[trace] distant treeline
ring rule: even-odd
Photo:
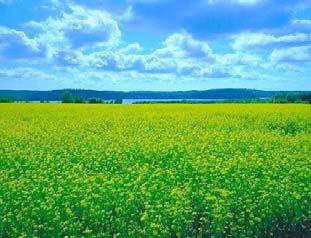
[[[70,91],[65,91],[62,96],[61,98],[61,102],[64,103],[77,103],[82,104],[80,103],[98,104],[102,104],[106,103],[115,104],[122,104],[123,102],[123,100],[122,99],[118,99],[107,101],[104,100],[100,98],[92,98],[86,99],[82,97],[77,96],[79,97],[73,95]]]
[[[135,102],[132,104],[161,104],[165,103],[174,104],[207,104],[228,103],[242,103],[246,104],[257,103],[274,103],[278,104],[293,103],[311,103],[311,92],[307,93],[280,93],[271,98],[267,99],[257,99],[235,100],[227,100],[203,101],[197,100],[193,101],[189,100],[171,101],[143,101]]]
[[[166,99],[170,100],[175,99],[213,99],[236,100],[249,99],[270,98],[274,96],[279,92],[275,91],[265,91],[249,89],[215,89],[200,91],[173,91],[175,92],[139,91],[124,92],[122,91],[107,91],[85,90],[66,89],[64,90],[40,91],[12,90],[0,90],[0,95],[2,95],[10,97],[16,101],[59,101],[66,90],[77,97],[86,98],[84,99],[93,98],[101,98],[106,100],[127,99]]]
[[[4,96],[0,96],[0,103],[10,103],[15,101],[10,97]]]
[[[224,100],[206,101],[194,100],[196,101],[189,100],[171,101],[143,101],[133,102],[133,104],[217,104],[222,103],[220,104],[229,103],[266,103],[269,101],[267,100],[263,100],[257,99],[259,100]]]
[[[307,93],[280,93],[273,97],[272,102],[277,103],[311,103],[311,92]]]
[[[61,101],[63,103],[75,103],[80,104],[84,103],[95,104],[122,104],[123,102],[123,100],[121,99],[109,100],[108,101],[101,98],[90,98],[86,99],[82,97],[78,97],[73,95],[71,92],[67,91],[66,90],[63,94],[57,101]],[[15,102],[11,97],[5,96],[1,96],[0,94],[0,103],[13,103]],[[48,100],[40,100],[40,103],[50,103],[50,101]],[[31,101],[25,101],[27,103]]]
[[[199,91],[175,92],[121,92],[103,91],[81,90],[61,90],[41,92],[42,91],[14,91],[0,90],[0,103],[7,103],[17,101],[22,101],[26,102],[35,101],[39,101],[42,103],[46,103],[52,101],[60,101],[64,103],[88,103],[92,104],[109,103],[122,104],[123,99],[140,99],[140,102],[134,102],[134,104],[145,104],[168,103],[172,103],[176,104],[180,103],[195,104],[230,103],[311,103],[311,92],[283,92],[265,91],[246,89],[219,89],[215,90]],[[175,99],[183,99],[177,102]],[[162,99],[160,102],[155,100]],[[52,94],[56,92],[58,93],[56,95]],[[146,102],[142,100],[146,98]],[[210,101],[206,101],[206,99],[210,99]]]

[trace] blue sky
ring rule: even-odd
[[[66,88],[81,88],[103,90],[203,90],[213,88],[252,88],[268,90],[311,90],[311,0],[91,0],[0,0],[0,89],[17,89],[44,90]]]

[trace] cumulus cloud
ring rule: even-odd
[[[273,50],[273,51],[270,56],[271,61],[275,63],[293,63],[291,64],[300,63],[311,62],[311,44],[307,46],[293,47],[278,49]]]
[[[42,22],[31,22],[27,25],[41,31],[41,33],[39,37],[42,42],[44,42],[50,46],[50,50],[55,51],[62,49],[72,50],[88,47],[100,46],[105,47],[110,47],[118,45],[121,37],[121,33],[119,29],[117,21],[108,13],[104,11],[84,8],[76,5],[69,5],[69,11],[65,12],[58,18],[54,17],[50,17],[46,20]]]
[[[138,43],[136,42],[134,43],[129,44],[125,47],[120,49],[119,52],[122,53],[127,53],[131,54],[135,53],[139,53],[143,51],[143,47]]]
[[[164,48],[157,49],[154,53],[155,55],[163,57],[180,58],[200,58],[211,59],[212,57],[212,51],[207,42],[194,39],[191,35],[185,32],[181,33],[176,33],[168,37],[163,43]]]
[[[9,59],[26,59],[45,56],[46,52],[45,46],[36,38],[32,39],[28,37],[24,32],[11,29],[4,27],[0,27],[0,58]]]
[[[130,44],[123,48],[117,51],[106,50],[94,52],[95,53],[86,54],[74,52],[60,52],[58,55],[58,62],[64,65],[68,64],[71,65],[75,65],[79,64],[83,66],[100,68],[115,71],[122,71],[135,70],[139,72],[150,73],[178,73],[184,71],[182,67],[189,67],[189,63],[195,65],[194,61],[210,62],[214,58],[212,51],[207,42],[197,40],[187,33],[177,33],[170,36],[162,43],[162,47],[148,54],[143,54],[141,46],[137,43]]]
[[[259,66],[262,62],[263,60],[261,56],[252,54],[248,54],[241,52],[237,52],[233,53],[230,53],[221,55],[217,55],[217,63],[221,65],[230,66],[244,65],[247,66]]]
[[[23,78],[27,79],[38,78],[47,78],[50,76],[40,71],[36,70],[32,68],[22,67],[18,67],[20,68],[0,69],[0,78]]]
[[[203,63],[194,61],[182,61],[177,64],[177,75],[180,77],[186,76],[200,78],[222,78],[235,77],[235,76],[232,72],[232,70],[228,71],[225,67],[219,67],[219,65],[215,64],[211,65],[207,65]]]
[[[56,47],[55,42],[46,41],[47,45],[51,48],[55,47],[52,57],[52,64],[56,63],[60,67],[72,67],[88,69],[93,69],[114,72],[135,72],[146,75],[157,74],[170,74],[179,77],[208,78],[227,78],[242,77],[243,66],[252,67],[257,67],[261,62],[261,58],[241,52],[237,52],[223,55],[214,53],[207,42],[193,38],[193,36],[186,32],[171,34],[162,42],[161,47],[149,53],[144,53],[143,49],[140,44],[136,43],[129,44],[125,47],[105,48],[98,48],[94,50],[88,51],[89,48],[79,47],[66,47],[66,42],[67,35],[55,35],[53,39],[57,42],[62,43],[64,47]],[[40,36],[41,43],[47,36],[46,24],[38,23],[32,22],[33,27],[42,28],[42,32]],[[58,32],[63,28],[63,22],[58,26],[54,19],[48,19],[45,23],[50,21],[54,24],[47,24],[50,28],[53,25]],[[38,45],[40,41],[28,39],[25,35],[21,34],[25,38],[25,42],[29,41],[28,45],[33,47]]]
[[[131,55],[118,52],[108,51],[102,51],[89,54],[84,54],[78,53],[74,54],[70,53],[63,53],[58,61],[62,65],[79,65],[83,67],[99,68],[105,70],[122,72],[120,71],[129,71],[131,70],[146,73],[165,73],[174,72],[176,68],[176,63],[172,60],[168,59],[160,58],[154,55]]]
[[[124,12],[124,13],[119,16],[117,16],[117,19],[120,21],[126,22],[132,20],[134,16],[133,8],[132,6],[128,6]]]
[[[297,30],[299,31],[311,33],[311,20],[305,19],[296,19],[291,22],[291,28],[293,28],[293,30]]]
[[[292,24],[297,25],[301,25],[307,27],[311,27],[311,20],[305,19],[296,19],[292,21]]]
[[[241,49],[263,48],[276,47],[285,47],[310,44],[311,40],[311,34],[302,33],[298,33],[285,35],[276,36],[271,34],[259,33],[243,33],[238,35],[234,36],[234,41],[232,45],[234,49],[238,50]]]
[[[65,81],[66,78],[81,78],[81,81],[89,81],[91,86],[98,79],[112,75],[115,83],[120,78],[130,81],[138,78],[146,81],[169,79],[173,82],[187,80],[202,80],[211,78],[220,79],[215,81],[223,82],[224,78],[238,81],[242,79],[268,79],[281,71],[279,66],[287,64],[282,70],[286,73],[292,73],[295,66],[299,67],[302,73],[306,74],[304,68],[300,66],[310,62],[311,19],[293,19],[294,15],[307,18],[306,14],[298,14],[299,10],[297,1],[286,0],[282,1],[252,0],[199,0],[195,1],[181,0],[125,0],[121,1],[109,0],[104,1],[98,0],[91,1],[73,0],[44,0],[31,3],[29,9],[36,8],[43,12],[36,15],[28,23],[16,21],[19,31],[0,26],[0,59],[3,65],[13,68],[0,70],[0,78],[38,78],[46,76],[37,69],[56,74],[59,79]],[[35,20],[47,15],[51,16],[41,21]],[[9,0],[0,0],[0,3],[9,3]],[[121,40],[121,29],[124,29],[124,35]],[[40,62],[36,59],[43,60],[45,56],[45,62]],[[168,35],[166,39],[162,39],[163,35]],[[30,10],[27,16],[34,11]],[[244,21],[249,18],[253,20]]]
[[[221,78],[234,77],[240,77],[240,72],[234,72],[233,66],[243,65],[244,66],[258,66],[261,59],[257,57],[243,53],[220,55],[213,53],[207,42],[197,40],[187,33],[175,33],[164,40],[161,47],[148,54],[139,51],[141,46],[136,43],[131,44],[117,51],[108,50],[95,52],[88,54],[84,54],[80,52],[61,52],[58,55],[58,64],[65,66],[77,66],[89,68],[94,68],[109,71],[119,72],[134,71],[143,74],[170,74],[181,77]]]

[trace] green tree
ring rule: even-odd
[[[75,101],[75,99],[71,92],[67,91],[65,91],[62,96],[62,103],[74,103]]]
[[[101,104],[105,102],[101,99],[99,98],[91,98],[87,100],[89,101],[88,102],[91,104]]]
[[[75,97],[75,103],[80,103],[78,104],[85,103],[85,99],[82,97]]]
[[[0,103],[11,103],[15,101],[11,98],[6,96],[0,96]]]
[[[123,100],[121,99],[115,99],[114,103],[117,104],[122,104],[123,102]]]

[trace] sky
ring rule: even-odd
[[[63,88],[130,91],[137,90],[167,91],[184,90],[204,90],[214,88],[247,88],[267,90],[311,90],[311,0],[91,0],[0,0],[0,89],[50,90]]]

